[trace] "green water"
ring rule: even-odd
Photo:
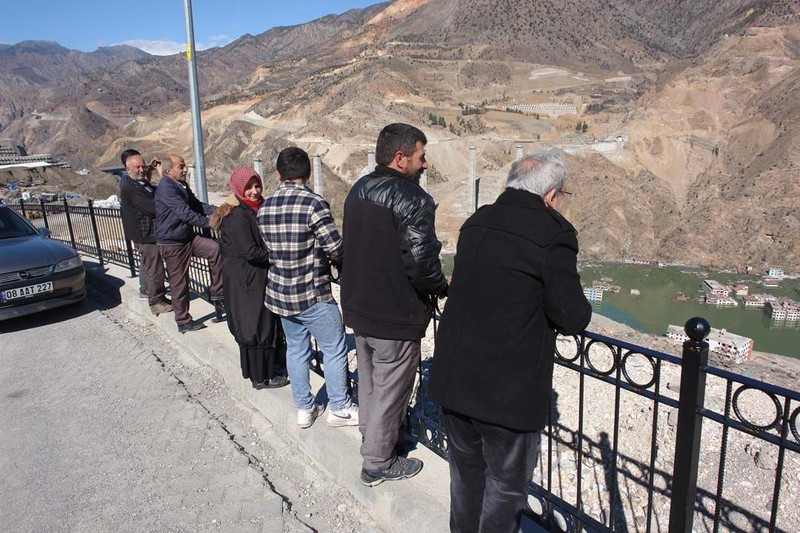
[[[698,297],[703,295],[701,287],[703,279],[713,279],[728,285],[741,281],[749,286],[750,294],[762,293],[788,297],[800,301],[800,296],[795,289],[800,284],[800,280],[783,280],[778,288],[770,289],[760,284],[761,278],[754,275],[711,272],[689,267],[662,267],[609,263],[589,263],[581,266],[581,278],[586,287],[602,277],[613,278],[612,285],[618,285],[622,288],[618,294],[605,292],[602,302],[595,302],[595,312],[646,333],[664,335],[669,324],[682,325],[692,316],[703,316],[714,328],[724,328],[731,332],[754,339],[754,350],[800,358],[800,322],[774,322],[760,309],[745,309],[740,298],[738,307],[722,308],[697,302]],[[690,301],[676,301],[677,292],[683,292]],[[641,294],[635,297],[629,293],[632,288],[640,289]]]
[[[764,287],[759,276],[730,273],[709,272],[699,268],[685,267],[664,267],[611,263],[585,263],[580,266],[581,279],[585,286],[591,286],[593,280],[599,280],[604,277],[613,279],[612,284],[622,287],[618,294],[605,292],[602,302],[594,302],[594,312],[643,332],[658,335],[664,335],[669,324],[682,325],[692,316],[701,316],[707,319],[714,328],[724,328],[731,332],[754,339],[754,350],[800,358],[800,322],[772,322],[761,309],[745,309],[739,297],[739,307],[731,308],[720,308],[696,302],[702,294],[701,284],[704,279],[714,279],[726,285],[743,280],[749,287],[751,294],[762,293],[788,297],[800,301],[800,294],[794,289],[800,284],[800,280],[783,280],[778,288],[772,289]],[[453,256],[444,256],[443,266],[447,274],[452,272]],[[674,298],[680,292],[684,293],[690,301],[678,301]],[[629,293],[632,288],[639,289],[641,294],[635,297]]]

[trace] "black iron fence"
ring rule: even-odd
[[[526,514],[531,520],[552,531],[683,532],[695,531],[784,532],[800,531],[800,393],[708,365],[707,321],[693,318],[685,326],[690,340],[685,342],[681,358],[589,332],[558,339],[551,414],[543,435],[539,464],[533,475]],[[65,202],[53,204],[33,203],[11,205],[38,225],[48,227],[52,237],[100,260],[128,267],[132,276],[136,274],[137,255],[123,235],[119,209],[69,205]],[[435,319],[425,340],[416,391],[408,410],[408,429],[415,439],[446,459],[447,441],[440,409],[427,399],[428,372],[436,333]],[[192,290],[205,298],[211,275],[206,262],[192,258]]]

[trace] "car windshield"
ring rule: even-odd
[[[0,239],[5,239],[33,235],[37,234],[33,227],[22,218],[10,209],[0,209]]]

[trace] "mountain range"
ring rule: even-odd
[[[260,156],[271,173],[276,153],[289,144],[323,156],[326,194],[338,214],[348,187],[366,171],[367,156],[382,125],[399,120],[419,125],[429,136],[428,188],[438,203],[437,230],[447,249],[454,249],[459,226],[470,212],[467,163],[469,147],[476,147],[481,203],[493,201],[517,152],[558,147],[567,153],[569,189],[576,191],[564,213],[578,229],[582,258],[628,258],[727,267],[777,265],[796,271],[800,260],[800,8],[795,1],[736,0],[714,1],[577,0],[573,2],[506,0],[396,0],[295,26],[276,28],[197,54],[209,186],[223,191],[230,169]],[[155,57],[130,47],[108,47],[89,54],[68,50],[51,41],[0,45],[0,135],[90,170],[89,179],[102,167],[115,164],[122,149],[133,146],[147,154],[182,153],[192,159],[187,70],[183,56]]]

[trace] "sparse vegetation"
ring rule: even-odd
[[[428,121],[431,126],[437,126],[445,128],[447,127],[446,119],[442,116],[437,115],[431,112],[432,113],[428,113]]]

